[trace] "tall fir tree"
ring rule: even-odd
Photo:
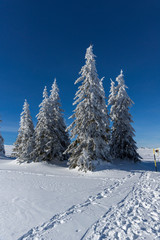
[[[110,116],[112,120],[113,123],[112,128],[112,134],[110,148],[111,155],[115,158],[124,159],[128,159],[132,160],[136,162],[137,161],[141,158],[137,152],[137,148],[136,143],[133,138],[134,138],[135,134],[133,133],[135,132],[131,124],[133,122],[131,114],[129,112],[130,107],[133,105],[133,102],[128,95],[126,91],[127,87],[125,84],[124,79],[123,73],[122,69],[120,74],[116,79],[118,85],[115,87],[113,80],[111,83],[111,87],[109,99],[109,103],[111,106]]]
[[[53,127],[55,129],[55,133],[57,136],[58,141],[59,145],[54,146],[55,151],[56,159],[60,161],[65,160],[67,157],[66,153],[65,155],[64,153],[70,143],[69,136],[68,132],[66,131],[66,127],[63,116],[63,111],[61,107],[60,99],[59,94],[59,88],[58,88],[56,79],[55,79],[52,85],[52,88],[50,92],[50,97],[51,111],[51,115]],[[57,154],[56,151],[56,147],[58,147],[57,150]]]
[[[35,148],[32,154],[34,161],[37,162],[46,161],[51,163],[55,163],[60,160],[62,160],[62,153],[60,141],[58,137],[57,120],[56,111],[53,107],[53,102],[51,98],[52,97],[48,97],[47,89],[46,86],[43,92],[43,100],[41,104],[40,105],[40,110],[37,116],[38,121],[35,130]]]
[[[106,106],[103,86],[102,82],[98,77],[95,61],[95,57],[93,53],[93,48],[91,45],[87,50],[85,55],[86,63],[82,68],[80,72],[81,76],[76,80],[75,84],[82,82],[82,84],[77,92],[75,97],[75,101],[73,105],[77,105],[73,115],[70,117],[74,119],[72,124],[70,125],[68,129],[71,133],[71,137],[75,140],[71,143],[66,151],[70,154],[69,161],[69,168],[73,168],[77,167],[81,170],[85,171],[93,169],[93,160],[103,160],[108,161],[110,160],[108,143],[109,139],[109,118]]]
[[[12,156],[14,156],[18,158],[20,162],[27,161],[27,162],[31,160],[31,155],[30,155],[33,150],[34,146],[34,128],[31,116],[30,114],[29,105],[27,102],[27,100],[26,99],[23,106],[23,110],[21,114],[20,125],[19,131],[18,132],[18,136],[15,143],[14,142],[14,147]]]
[[[111,78],[111,84],[110,93],[109,97],[108,104],[109,105],[111,106],[110,111],[110,116],[111,120],[114,120],[115,116],[115,111],[116,113],[115,107],[116,95],[117,91],[116,90],[115,83]]]
[[[4,140],[1,134],[0,135],[0,155],[3,156],[5,155]],[[1,123],[1,119],[0,121]]]
[[[43,100],[41,104],[39,105],[40,109],[39,112],[36,117],[37,117],[37,124],[35,128],[35,147],[32,153],[32,157],[35,162],[48,161],[50,160],[49,151],[49,146],[48,146],[51,142],[53,137],[52,134],[52,132],[50,128],[50,120],[51,122],[50,115],[50,102],[48,96],[47,89],[45,86],[43,93]]]
[[[116,104],[115,103],[116,99],[116,95],[117,91],[116,92],[115,82],[111,79],[110,78],[111,82],[110,93],[108,101],[108,106],[112,106],[110,108],[110,115],[109,113],[110,118],[112,121],[112,126],[111,130],[110,143],[109,145],[113,144],[112,143],[113,134],[114,124],[114,120],[116,117],[116,107],[115,109]],[[110,146],[110,152],[111,156],[113,156],[112,151]]]

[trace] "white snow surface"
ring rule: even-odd
[[[13,159],[6,157],[0,159],[0,240],[71,240],[95,240],[102,239],[113,240],[152,239],[160,239],[160,172],[155,173],[152,149],[140,148],[139,153],[143,158],[142,162],[136,164],[128,163],[124,161],[113,164],[104,164],[98,167],[96,171],[84,173],[76,170],[70,170],[65,166],[58,166],[41,163],[19,164]],[[5,146],[7,155],[10,155],[12,147]],[[158,159],[157,163],[158,169],[160,171],[160,163]]]
[[[11,156],[12,152],[12,151],[14,147],[13,145],[4,145],[5,151],[5,155],[8,156],[6,157]]]

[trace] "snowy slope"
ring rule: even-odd
[[[101,239],[142,239],[160,239],[160,172],[154,172],[154,167],[152,149],[139,149],[139,153],[144,157],[143,163],[133,164],[127,164],[126,162],[116,165],[110,164],[104,165],[96,172],[84,174],[73,170],[69,170],[64,166],[52,166],[44,163],[24,164],[19,165],[13,160],[8,158],[4,158],[0,160],[0,223],[0,240],[30,239],[47,240],[67,240],[92,239],[96,240]],[[159,171],[160,169],[160,163],[158,162]]]

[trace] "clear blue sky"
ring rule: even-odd
[[[110,78],[114,79],[119,73],[122,67],[124,73],[129,95],[135,103],[131,110],[133,116],[134,124],[133,125],[136,131],[136,139],[138,146],[160,146],[160,1],[150,0],[132,1],[124,0],[101,0],[97,1],[91,0],[74,1],[34,0],[1,0],[0,5],[0,117],[3,121],[1,124],[1,132],[5,140],[5,144],[11,144],[15,141],[19,124],[19,119],[25,97],[28,100],[34,122],[36,123],[35,117],[38,112],[38,106],[42,99],[42,92],[45,85],[50,89],[55,76],[60,89],[60,95],[63,108],[65,111],[66,122],[69,123],[68,117],[72,114],[73,107],[72,104],[77,87],[74,83],[78,76],[79,71],[84,64],[84,57],[86,49],[92,43],[94,47],[94,52],[97,57],[97,68],[99,77],[105,76],[104,85],[107,97],[109,93],[110,83]]]

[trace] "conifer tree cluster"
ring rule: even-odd
[[[103,84],[103,79],[99,79],[96,67],[95,56],[93,53],[93,47],[91,46],[86,50],[85,63],[80,72],[80,77],[75,81],[75,85],[81,83],[75,96],[73,105],[76,106],[73,114],[70,118],[74,120],[67,129],[64,120],[59,97],[59,90],[57,85],[56,78],[53,84],[49,95],[45,86],[43,93],[43,100],[39,107],[39,112],[37,115],[37,124],[34,130],[27,101],[25,101],[21,118],[19,132],[17,139],[15,143],[14,154],[20,161],[33,161],[38,162],[42,161],[55,162],[64,160],[68,158],[68,164],[70,169],[77,167],[80,170],[86,171],[93,170],[95,164],[99,163],[101,161],[114,161],[114,159],[128,159],[136,162],[141,159],[137,152],[136,142],[134,140],[134,130],[132,126],[132,117],[129,110],[133,103],[126,92],[127,86],[125,85],[123,72],[116,78],[117,86],[115,86],[115,82],[111,80],[111,86],[108,104],[110,107],[110,115],[108,112]],[[70,131],[72,142],[69,139],[68,131]],[[110,129],[110,119],[112,123],[112,127]]]
[[[59,96],[59,90],[55,79],[52,87],[50,96],[48,96],[47,89],[45,86],[43,93],[43,102],[39,105],[40,109],[37,115],[37,124],[34,130],[32,119],[30,115],[29,106],[26,100],[24,104],[23,111],[21,114],[20,127],[18,132],[18,136],[15,143],[12,156],[18,158],[19,162],[24,162],[24,161],[28,162],[32,161],[36,162],[45,161],[54,163],[66,159],[66,155],[64,153],[70,142],[68,133],[66,131],[66,126],[64,122],[60,101]]]
[[[108,104],[111,106],[110,117],[113,125],[111,130],[108,112],[105,100],[105,94],[102,79],[100,80],[97,73],[95,61],[95,57],[93,53],[93,47],[91,46],[87,49],[85,57],[86,61],[80,72],[80,77],[76,80],[75,84],[82,82],[81,83],[75,96],[73,105],[77,105],[71,118],[74,119],[72,123],[67,129],[71,131],[71,136],[74,140],[69,146],[66,152],[68,152],[70,157],[68,162],[69,168],[73,168],[77,167],[81,170],[85,171],[94,169],[94,160],[101,160],[110,161],[115,158],[128,159],[135,161],[139,161],[140,157],[137,152],[136,144],[133,138],[134,136],[134,130],[131,124],[133,122],[131,114],[129,113],[129,109],[133,103],[127,94],[122,72],[117,78],[118,86],[115,87],[115,83],[111,80],[111,87]]]

